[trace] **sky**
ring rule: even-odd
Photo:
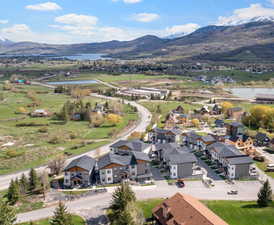
[[[0,37],[15,41],[29,41],[54,44],[85,43],[100,42],[114,40],[131,40],[146,35],[156,35],[160,37],[165,37],[182,33],[187,34],[192,32],[201,27],[209,25],[234,25],[242,23],[253,17],[271,17],[274,21],[274,0],[2,0],[0,11]]]

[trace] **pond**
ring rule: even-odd
[[[52,85],[78,85],[93,84],[97,84],[98,82],[94,80],[76,80],[74,81],[61,81],[51,82],[47,82],[47,84]]]
[[[242,98],[249,99],[253,99],[255,98],[257,94],[273,94],[274,96],[274,88],[231,88],[227,89],[229,91],[235,96]]]
[[[54,59],[64,59],[75,60],[79,61],[90,60],[96,60],[105,59],[109,59],[111,58],[106,58],[102,57],[106,54],[80,54],[76,55],[67,56],[53,57],[50,58]]]

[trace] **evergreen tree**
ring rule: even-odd
[[[71,214],[68,213],[67,210],[66,206],[61,202],[59,202],[59,204],[54,213],[54,215],[51,221],[50,222],[51,225],[73,225],[72,223],[72,219]]]
[[[263,184],[263,186],[260,190],[258,194],[258,198],[257,203],[260,207],[267,207],[272,200],[272,192],[271,187],[268,180]]]
[[[16,214],[14,208],[11,206],[6,202],[4,202],[0,197],[0,225],[13,225],[15,223],[16,219]]]
[[[28,180],[24,173],[23,173],[19,181],[20,193],[22,194],[26,194],[28,191]]]
[[[127,182],[123,182],[120,187],[117,188],[113,194],[112,197],[111,209],[115,212],[119,213],[119,211],[124,211],[129,203],[134,202],[136,201],[136,197],[134,193]]]
[[[29,191],[32,192],[38,189],[39,185],[39,182],[37,174],[35,170],[35,169],[32,168],[30,171],[29,176]]]
[[[125,210],[121,212],[120,213],[115,215],[115,217],[111,223],[113,225],[135,225],[135,224],[129,212]]]
[[[7,195],[8,202],[12,205],[16,204],[18,202],[20,195],[19,191],[19,187],[18,182],[17,182],[13,180],[11,180],[8,190]]]

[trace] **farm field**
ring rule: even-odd
[[[65,102],[74,100],[70,96],[62,94],[55,94],[47,88],[35,86],[16,86],[16,91],[1,91],[3,94],[0,106],[0,147],[0,158],[1,162],[0,167],[0,174],[5,174],[41,165],[46,163],[59,155],[64,154],[68,156],[77,155],[95,149],[108,143],[120,132],[126,128],[133,121],[137,120],[138,116],[136,113],[130,112],[127,105],[123,105],[123,119],[115,126],[111,125],[106,122],[101,126],[97,128],[91,128],[88,121],[69,121],[65,124],[61,121],[56,120],[51,117],[41,118],[33,118],[26,114],[32,112],[36,109],[45,109],[52,113],[60,112]],[[28,107],[32,101],[26,94],[31,91],[41,103],[38,107]],[[81,100],[85,103],[89,102],[93,107],[96,103],[106,103],[100,99],[92,97],[85,97]],[[21,124],[35,124],[35,126],[17,126]],[[23,114],[17,112],[21,110],[27,111]],[[57,138],[57,141],[51,142]],[[7,146],[3,147],[4,143]],[[2,87],[0,84],[0,91]]]

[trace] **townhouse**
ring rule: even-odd
[[[96,164],[96,160],[88,156],[83,156],[81,157],[76,159],[72,161],[65,167],[64,172],[64,186],[68,188],[83,187],[87,187],[91,185],[94,178]]]
[[[198,140],[202,137],[201,136],[197,134],[198,133],[191,131],[193,132],[183,133],[182,136],[182,144],[194,150],[198,150],[200,149],[199,142]]]
[[[145,143],[140,140],[133,140],[129,141],[125,140],[121,140],[117,142],[110,146],[110,149],[112,153],[121,154],[127,154],[130,152],[135,151],[139,152],[143,152],[147,154],[149,154],[151,150],[151,145]]]
[[[165,129],[155,128],[150,132],[149,136],[149,140],[154,144],[159,143],[180,143],[182,138],[181,136],[182,132],[180,129],[176,128],[170,129]]]
[[[100,158],[98,162],[98,167],[100,179],[100,184],[108,184],[119,183],[124,180],[131,180],[139,182],[142,182],[146,180],[151,180],[152,176],[149,165],[150,160],[146,153],[138,152],[132,152],[132,154],[122,155],[110,153]]]

